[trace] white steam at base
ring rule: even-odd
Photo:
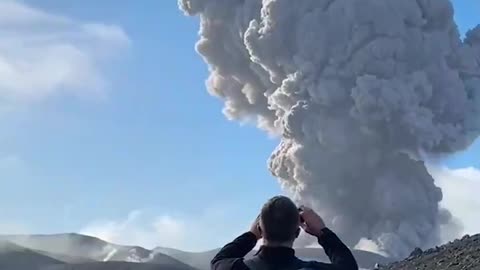
[[[480,129],[480,26],[468,32],[465,40],[461,40],[453,16],[453,8],[448,0],[214,0],[179,0],[180,8],[188,15],[199,15],[201,20],[200,39],[196,48],[209,65],[211,73],[207,83],[210,93],[226,101],[224,112],[230,120],[255,121],[259,127],[271,133],[281,135],[281,143],[272,155],[269,164],[270,170],[298,200],[312,203],[347,243],[353,246],[362,238],[371,239],[385,252],[393,256],[405,256],[415,247],[428,246],[439,242],[439,227],[450,222],[452,215],[438,207],[443,195],[424,166],[424,160],[430,156],[447,155],[466,148],[478,137]]]

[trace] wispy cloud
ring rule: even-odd
[[[442,188],[444,196],[441,205],[450,211],[462,224],[464,234],[474,234],[479,232],[480,218],[479,212],[480,206],[480,198],[477,193],[480,189],[480,169],[472,167],[459,169],[451,169],[444,167],[431,168],[428,169],[433,176],[438,186]]]
[[[106,241],[120,244],[131,245],[138,245],[151,248],[159,245],[174,246],[181,246],[184,242],[186,234],[184,222],[167,215],[155,217],[148,217],[141,211],[136,210],[131,212],[124,220],[103,220],[95,221],[83,228],[79,233],[97,237]]]
[[[132,211],[125,219],[105,219],[92,222],[78,232],[99,238],[109,242],[126,245],[139,245],[147,248],[162,247],[168,247],[191,251],[202,251],[217,247],[232,239],[225,239],[225,235],[232,234],[231,238],[242,231],[236,225],[230,226],[231,222],[234,217],[234,212],[225,211],[220,208],[207,208],[204,212],[197,215],[171,214],[152,215],[145,211],[138,210]],[[222,230],[222,235],[218,235],[218,230]],[[243,222],[235,221],[237,225]]]
[[[81,22],[71,18],[47,12],[28,5],[22,1],[10,0],[2,0],[0,4],[0,102],[7,103],[1,105],[8,105],[12,102],[27,102],[39,100],[52,95],[62,93],[100,97],[104,97],[108,84],[101,71],[102,65],[114,55],[130,45],[130,39],[122,28],[116,25],[110,25],[94,22]]]

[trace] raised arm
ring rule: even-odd
[[[317,265],[316,269],[335,270],[358,270],[358,266],[353,255],[349,249],[337,236],[337,235],[327,228],[320,216],[311,209],[306,207],[301,207],[302,227],[307,233],[317,237],[319,243],[324,249],[332,264],[322,263],[311,263]]]
[[[234,240],[223,247],[216,255],[211,262],[211,270],[249,270],[249,268],[243,263],[243,259],[255,246],[257,242],[261,237],[260,231],[258,227],[258,216],[249,232],[243,234],[238,237]]]
[[[337,235],[327,228],[322,229],[322,235],[318,239],[319,244],[323,247],[325,252],[329,258],[331,262],[334,267],[331,269],[354,270],[358,270],[358,266],[356,261],[353,255],[349,249],[337,236]]]

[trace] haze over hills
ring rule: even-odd
[[[4,248],[0,248],[0,265],[2,270],[30,269],[35,270],[74,270],[93,269],[104,270],[117,269],[146,270],[209,270],[211,258],[217,253],[218,249],[202,252],[187,252],[175,249],[159,247],[151,250],[136,246],[124,246],[110,243],[97,238],[78,234],[57,234],[53,235],[14,235],[0,236],[0,241],[4,243]],[[354,254],[362,268],[371,268],[377,263],[388,263],[389,259],[374,253],[354,249]],[[302,258],[329,261],[322,249],[312,248],[297,249],[297,255]],[[252,256],[253,252],[248,255]]]
[[[92,237],[79,234],[58,234],[54,235],[16,235],[0,236],[0,270],[7,270],[128,270],[208,270],[210,261],[219,249],[202,252],[190,252],[164,247],[158,247],[152,250],[134,246],[124,246],[111,243]],[[378,263],[380,269],[402,270],[411,269],[421,266],[426,270],[441,269],[480,269],[480,235],[470,237],[466,236],[460,240],[456,240],[440,247],[436,247],[426,251],[416,250],[404,261],[393,263],[391,259],[382,256],[371,252],[360,250],[353,250],[354,255],[361,269],[374,269]],[[300,248],[295,250],[298,257],[309,260],[329,261],[321,248]],[[246,256],[252,256],[255,250]],[[460,268],[467,265],[471,268]]]
[[[9,235],[0,237],[1,244],[0,253],[0,269],[5,270],[16,270],[20,269],[39,270],[61,270],[65,269],[74,270],[91,269],[106,270],[115,269],[148,270],[152,269],[161,270],[165,269],[180,270],[194,270],[196,269],[171,257],[160,253],[156,253],[141,247],[116,245],[93,237],[77,234],[58,234],[54,235]]]

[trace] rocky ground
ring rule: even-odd
[[[414,250],[408,258],[402,261],[383,266],[381,265],[375,268],[379,270],[442,270],[446,269],[451,270],[480,270],[480,234],[473,236],[465,236],[461,239],[454,241],[442,246],[423,251],[419,249]]]

